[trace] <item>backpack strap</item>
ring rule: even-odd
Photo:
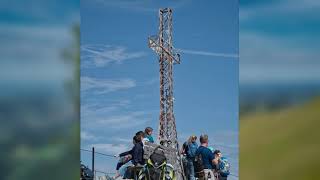
[[[164,150],[162,149],[160,145],[157,145],[151,152],[150,157],[156,150],[161,149],[161,151],[165,154]]]
[[[160,148],[160,145],[156,146],[153,150],[151,154],[153,154],[156,150]]]

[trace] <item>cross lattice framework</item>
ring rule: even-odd
[[[159,10],[159,18],[160,22],[159,27],[159,31],[158,35],[148,37],[149,47],[153,50],[159,55],[160,77],[160,105],[159,128],[158,140],[165,146],[174,148],[178,150],[178,144],[177,137],[176,124],[173,109],[174,98],[173,93],[173,64],[180,64],[180,56],[173,47],[172,42],[172,9],[168,8],[164,8]]]

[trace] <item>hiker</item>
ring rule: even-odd
[[[219,150],[215,150],[214,153],[214,163],[216,167],[215,169],[216,169],[215,173],[219,180],[227,180],[227,178],[230,173],[230,166],[228,161],[227,158],[223,157],[221,151]]]
[[[139,131],[136,133],[136,137],[137,136],[141,137],[141,141],[144,148],[145,141],[146,142],[150,140],[147,138],[146,137],[146,133],[143,131]]]
[[[124,152],[118,155],[115,155],[115,157],[120,157],[120,158],[117,164],[116,169],[116,173],[114,177],[114,179],[115,179],[120,176],[122,176],[123,177],[128,166],[132,165],[132,163],[130,163],[131,158],[132,160],[133,149],[133,147],[131,150]],[[134,136],[133,139],[133,145],[137,144],[136,143],[136,136]]]
[[[125,179],[132,179],[132,178],[134,175],[134,170],[135,166],[140,166],[144,164],[143,155],[142,141],[143,135],[142,136],[143,132],[142,131],[138,131],[134,137],[134,146],[131,150],[120,154],[120,155],[129,156],[128,158],[132,159],[131,160],[120,168],[119,170],[119,174]],[[128,160],[127,158],[126,160]]]
[[[195,172],[198,177],[198,179],[204,179],[206,180],[210,178],[212,180],[214,180],[213,167],[214,160],[214,156],[212,152],[208,147],[208,135],[205,134],[200,136],[200,145],[196,152],[196,155],[194,163],[195,168]]]
[[[197,137],[194,135],[193,135],[189,137],[188,141],[183,144],[182,154],[185,154],[187,162],[187,169],[186,167],[187,173],[186,172],[188,179],[189,180],[195,180],[194,168],[193,163],[196,153],[196,152],[198,148],[198,144],[196,143]]]
[[[144,153],[143,148],[142,140],[144,137],[144,133],[142,131],[138,131],[140,132],[136,133],[136,143],[133,148],[132,155],[133,156],[132,159],[132,163],[135,165],[144,165],[143,154]]]
[[[136,167],[140,167],[144,165],[145,163],[143,157],[144,150],[143,149],[142,139],[144,138],[144,133],[143,131],[139,131],[138,133],[137,131],[135,138],[135,142],[136,142],[132,150],[132,156],[131,163],[135,166],[129,166],[126,171],[124,175],[124,178],[127,179],[132,179],[135,175],[134,176],[135,169]]]
[[[144,140],[151,143],[154,143],[154,140],[152,136],[153,129],[150,127],[146,127],[145,130],[145,136]]]
[[[137,131],[135,135],[140,137],[141,139],[142,137],[141,142],[145,137],[145,133],[142,131],[138,131],[138,133]]]

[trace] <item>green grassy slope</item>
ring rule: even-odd
[[[276,112],[258,112],[241,117],[240,126],[240,178],[246,180],[254,180],[297,179],[309,179],[313,180],[320,179],[320,98],[316,98],[308,103],[298,106],[280,110]]]

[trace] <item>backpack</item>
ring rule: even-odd
[[[198,145],[195,143],[188,143],[188,144],[187,148],[188,146],[187,153],[188,157],[193,158],[196,156],[196,152],[198,148]]]
[[[230,174],[230,165],[227,159],[228,158],[223,157],[220,159],[219,166],[219,171],[221,176],[226,177]]]
[[[193,159],[193,163],[194,169],[195,177],[199,178],[204,177],[204,169],[202,157],[201,153],[197,153],[195,156],[194,161]]]
[[[150,159],[154,166],[156,166],[156,167],[161,165],[166,161],[166,157],[163,150],[161,150],[158,146],[154,151],[150,157]]]
[[[160,146],[156,147],[154,151],[151,155],[149,159],[147,160],[147,164],[145,174],[146,177],[150,177],[148,178],[145,179],[158,180],[164,179],[165,171],[167,163],[166,162],[166,157],[163,149],[162,149],[158,147]]]

